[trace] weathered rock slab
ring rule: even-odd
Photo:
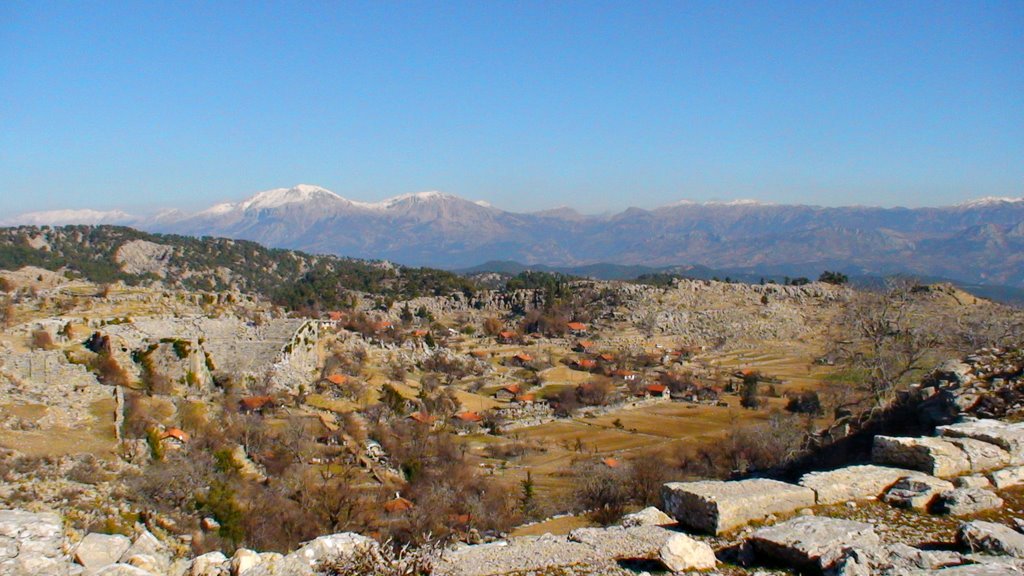
[[[131,546],[131,541],[127,536],[93,533],[88,533],[74,550],[74,560],[89,571],[95,571],[103,567],[117,563],[122,556]]]
[[[516,538],[506,541],[466,547],[447,552],[435,567],[433,574],[437,576],[490,576],[511,573],[552,570],[557,568],[578,565],[598,565],[603,561],[596,554],[594,548],[586,544],[568,541],[565,537],[546,536]],[[254,570],[259,571],[263,564]]]
[[[926,437],[913,438],[878,435],[874,439],[872,450],[872,460],[875,464],[901,467],[919,471],[939,477],[948,477],[957,476],[970,471],[970,462],[967,455],[957,446],[949,441],[938,438]]]
[[[739,481],[707,481],[667,483],[662,488],[663,509],[682,525],[690,528],[714,534],[719,534],[776,514],[788,514],[815,504],[815,492],[809,488],[768,479],[751,479]]]
[[[1024,464],[1024,423],[1016,423],[1012,424],[992,419],[979,419],[938,427],[935,432],[945,437],[956,438],[970,438],[994,444],[1009,452],[1012,464]]]
[[[880,541],[871,524],[834,518],[811,516],[802,516],[782,523],[755,531],[749,540],[757,554],[782,562],[801,570],[823,571],[832,568],[843,556],[844,550],[850,548],[870,549],[880,546]]]
[[[1024,558],[1024,535],[1002,524],[982,521],[972,521],[961,525],[957,533],[958,542],[972,551],[980,551],[995,554],[1013,556],[1017,558]]]
[[[924,475],[916,477],[905,477],[896,482],[885,494],[882,499],[886,503],[899,508],[905,508],[925,511],[929,510],[939,494],[954,489],[954,484],[948,481]]]
[[[844,548],[840,559],[828,573],[831,576],[907,576],[911,574],[922,576],[944,568],[963,564],[967,561],[961,554],[950,551],[923,550],[904,544],[897,543],[874,548]]]
[[[568,541],[585,544],[594,548],[595,554],[601,558],[616,559],[656,559],[660,549],[677,533],[658,526],[616,527],[605,528],[580,528],[572,531],[568,536]]]
[[[1024,466],[1015,466],[992,472],[989,476],[993,485],[998,489],[1003,489],[1024,484]]]
[[[815,491],[818,504],[833,504],[848,501],[876,498],[881,495],[890,487],[902,478],[919,475],[926,479],[934,477],[900,468],[874,465],[856,465],[823,472],[810,472],[801,477],[799,484]]]
[[[980,488],[987,489],[992,488],[993,484],[988,478],[982,475],[971,475],[956,478],[953,482],[956,488]]]
[[[956,488],[939,495],[934,506],[936,512],[958,516],[971,514],[1003,506],[1003,500],[997,495],[991,491],[979,488]]]
[[[962,450],[967,457],[970,471],[977,473],[1002,468],[1012,463],[1009,452],[994,444],[985,441],[969,438],[951,438],[947,440]]]
[[[69,563],[63,552],[63,529],[60,517],[52,513],[35,513],[19,510],[0,510],[0,574],[7,576],[34,576],[38,574],[61,576],[68,573]]]

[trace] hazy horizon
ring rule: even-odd
[[[900,206],[946,206],[986,196],[1024,196],[1024,66],[1024,4],[1018,2],[859,4],[674,3],[553,5],[531,2],[513,4],[328,5],[191,3],[169,5],[8,3],[0,7],[0,81],[6,88],[0,115],[0,209],[5,215],[68,208],[148,212],[161,208],[201,209],[219,201],[238,201],[262,190],[305,182],[322,186],[348,198],[369,202],[423,190],[439,190],[520,213],[569,206],[588,214],[661,206],[675,202],[748,199],[777,204]]]

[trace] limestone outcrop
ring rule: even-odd
[[[752,479],[732,482],[712,481],[667,483],[662,488],[662,498],[666,512],[685,527],[713,534],[720,534],[757,520],[762,520],[774,514],[787,514],[815,504],[815,492],[810,488],[767,479]]]

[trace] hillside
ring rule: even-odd
[[[991,351],[1019,345],[1024,314],[949,286],[897,282],[872,293],[825,282],[774,284],[657,277],[638,282],[598,281],[536,270],[471,282],[447,272],[261,248],[253,242],[147,234],[124,227],[6,228],[0,250],[0,505],[27,512],[0,512],[0,530],[35,535],[19,523],[53,526],[51,541],[76,546],[70,554],[35,560],[99,575],[103,564],[137,576],[275,574],[350,576],[376,573],[365,564],[337,569],[293,564],[317,546],[356,540],[389,552],[408,544],[411,555],[438,554],[434,574],[483,576],[509,573],[628,574],[606,561],[630,553],[651,560],[650,539],[622,552],[620,528],[596,528],[643,506],[659,505],[682,524],[643,532],[658,540],[693,529],[661,494],[667,481],[755,476],[792,477],[825,454],[829,468],[861,453],[853,443],[835,451],[823,445],[870,425],[857,415],[905,397],[907,389],[941,400],[934,384],[914,385],[942,360],[988,347],[971,361],[979,374],[955,405],[971,403],[974,415],[1018,416],[1019,354]],[[956,525],[944,515],[928,517],[926,532],[893,527],[890,545],[949,540]],[[730,576],[750,573],[726,551],[740,536],[697,535]],[[815,515],[892,520],[889,505],[877,501],[863,508],[814,506]],[[787,487],[805,493],[799,507],[813,507],[812,489]],[[0,555],[0,571],[24,558]],[[978,400],[989,385],[1003,391]],[[324,561],[345,559],[333,549]],[[715,482],[724,491],[743,485]]]
[[[217,238],[151,234],[125,227],[107,226],[68,226],[59,228],[24,226],[0,229],[0,269],[15,270],[27,265],[53,271],[67,271],[71,276],[97,283],[123,282],[129,285],[157,284],[168,288],[213,291],[232,291],[263,296],[290,309],[312,309],[349,307],[347,289],[390,298],[406,298],[472,288],[470,282],[449,272],[392,265],[388,263],[363,261],[277,249],[268,249],[254,242]]]

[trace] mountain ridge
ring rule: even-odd
[[[899,273],[943,277],[967,283],[1024,286],[1024,198],[981,198],[952,206],[919,208],[850,206],[844,207],[774,204],[747,201],[679,202],[652,209],[632,207],[617,213],[588,215],[567,207],[532,213],[513,212],[438,191],[410,193],[372,203],[349,200],[319,186],[300,185],[263,191],[239,202],[219,203],[197,213],[166,212],[159,216],[127,219],[119,212],[117,223],[148,231],[199,236],[220,236],[257,241],[267,246],[452,269],[465,268],[493,260],[515,260],[529,265],[574,266],[605,264],[662,266],[697,265],[717,269],[752,269],[793,276],[817,274],[825,267],[853,274],[882,276]],[[44,225],[45,213],[32,213],[31,224]],[[93,213],[91,224],[102,223],[102,217]],[[20,223],[16,216],[5,223]]]

